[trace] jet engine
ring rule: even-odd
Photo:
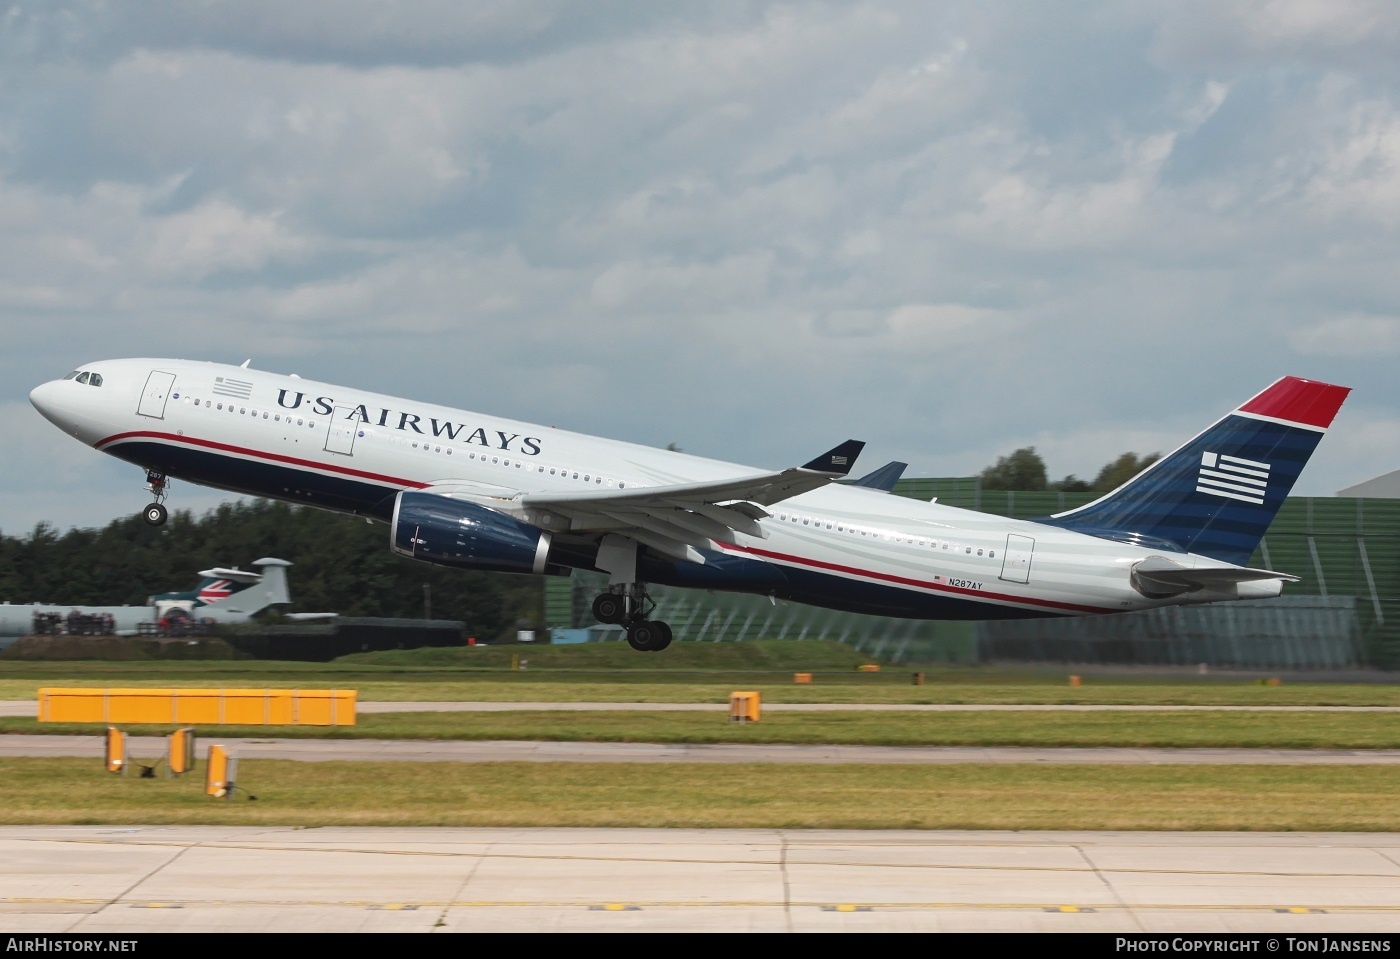
[[[433,493],[402,491],[397,496],[391,524],[391,549],[395,553],[434,564],[475,570],[537,574],[551,572],[548,562],[551,545],[551,534],[491,508]]]

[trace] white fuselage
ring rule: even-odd
[[[657,487],[745,476],[756,471],[739,465],[237,366],[167,359],[97,361],[80,369],[101,375],[101,387],[62,379],[35,388],[32,401],[50,420],[84,443],[144,467],[226,490],[314,505],[387,521],[399,490],[441,491],[474,498],[522,516],[511,503],[520,494]],[[987,617],[1110,613],[1174,604],[1278,596],[1279,580],[1251,582],[1161,600],[1142,595],[1130,582],[1130,568],[1156,552],[1042,524],[923,502],[860,487],[832,484],[769,506],[760,537],[736,532],[728,541],[709,541],[712,553],[776,565],[806,585],[792,594],[801,601],[877,613],[888,597],[910,596],[891,605],[894,614],[942,618],[937,605],[945,600],[965,613],[968,603],[986,604]],[[1173,562],[1188,567],[1224,565],[1202,555],[1172,553]]]

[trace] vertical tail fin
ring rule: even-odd
[[[262,577],[257,589],[259,602],[250,603],[248,612],[252,613],[273,605],[290,603],[290,599],[286,573],[286,568],[292,564],[282,559],[265,558],[254,561],[253,565],[261,571]]]
[[[1294,377],[1284,377],[1117,489],[1087,505],[1050,517],[1042,522],[1109,539],[1199,554],[1237,565],[1246,564],[1351,389]]]

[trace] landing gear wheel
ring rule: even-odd
[[[164,525],[168,517],[168,511],[161,503],[153,503],[146,507],[144,514],[144,518],[147,524],[153,526],[159,526]]]
[[[627,628],[627,641],[634,650],[641,651],[650,651],[655,648],[654,644],[659,641],[660,635],[655,623],[645,620],[639,620],[630,624]]]
[[[650,651],[660,651],[665,649],[671,644],[673,637],[672,629],[665,621],[653,621],[652,625],[656,630],[657,634],[657,638],[650,647]]]
[[[601,623],[611,625],[622,623],[626,612],[624,597],[614,593],[604,593],[595,598],[592,605],[593,616]]]

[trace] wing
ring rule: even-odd
[[[732,542],[735,532],[757,537],[766,536],[757,521],[770,515],[762,508],[826,485],[847,475],[864,444],[850,439],[800,467],[706,482],[612,490],[523,494],[514,504],[525,509],[527,521],[550,531],[609,532],[628,537],[675,558],[701,562],[697,548],[708,546],[710,540]]]

